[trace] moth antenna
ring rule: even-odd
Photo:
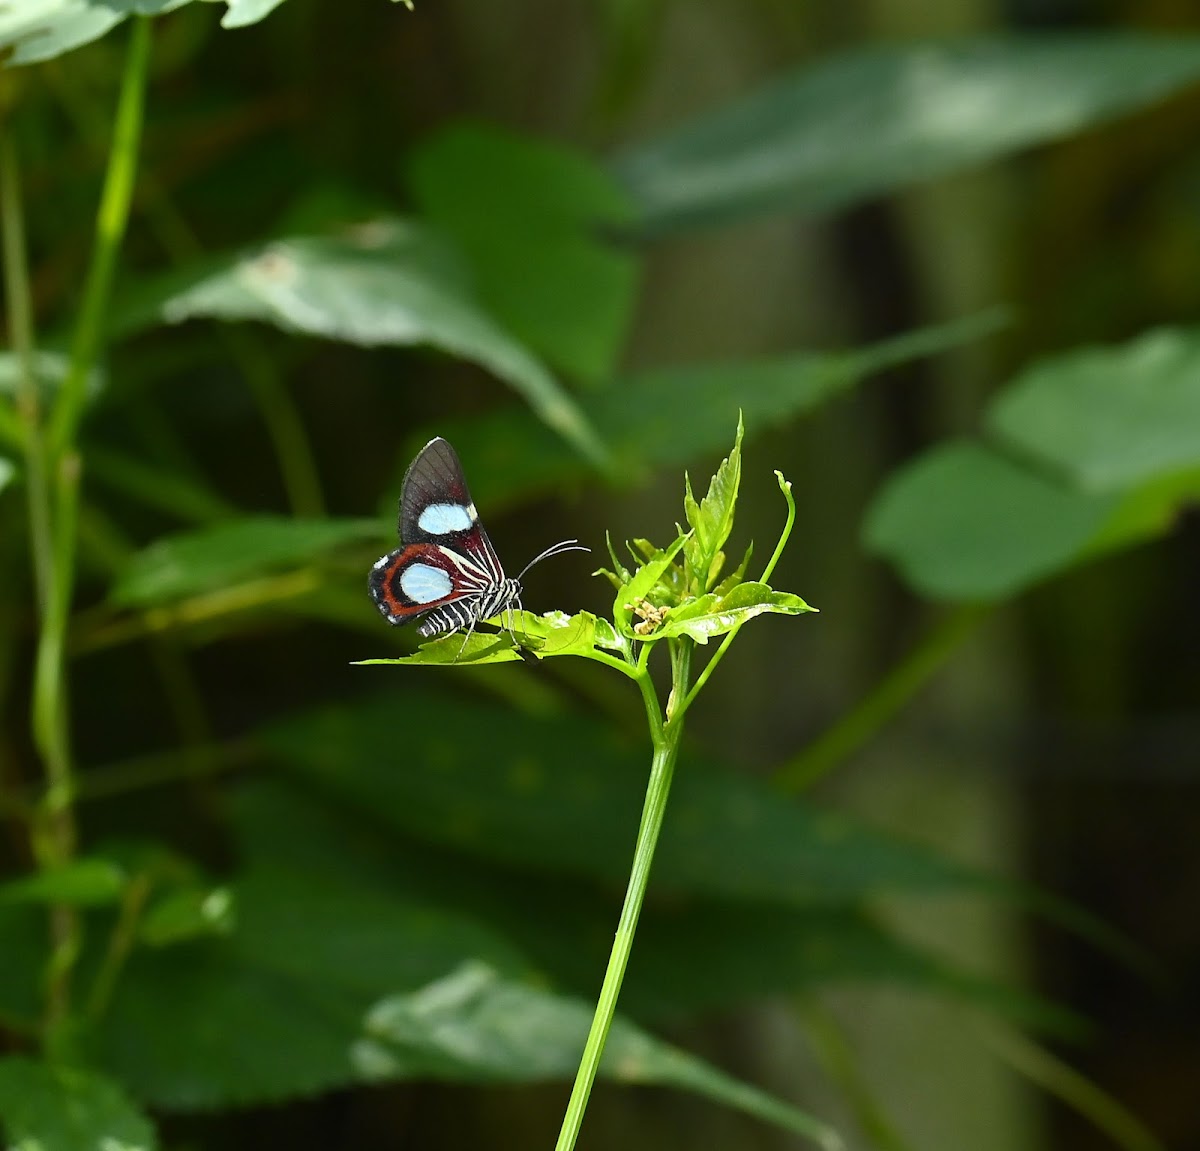
[[[580,544],[578,540],[573,539],[562,541],[550,546],[529,561],[516,578],[518,583],[530,569],[540,562],[555,555],[571,551],[577,551],[590,552],[590,548]]]

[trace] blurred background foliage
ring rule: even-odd
[[[348,665],[411,649],[415,635],[386,628],[364,593],[368,564],[392,546],[400,476],[431,434],[456,443],[493,539],[512,570],[553,539],[670,538],[686,469],[703,480],[728,448],[740,408],[747,428],[738,548],[778,533],[777,466],[793,481],[801,517],[775,584],[801,592],[822,615],[760,622],[743,634],[693,719],[607,1071],[594,1101],[579,1146],[773,1148],[807,1145],[805,1112],[831,1124],[852,1149],[1200,1148],[1195,805],[1200,466],[1200,19],[1179,2],[624,0],[375,3],[20,0],[0,7],[7,206],[19,171],[25,226],[6,216],[6,343],[0,378],[0,1129],[54,1151],[101,1145],[179,1148],[550,1145],[615,923],[647,767],[636,698],[596,666],[569,661],[446,672]],[[46,778],[29,722],[39,633],[23,385],[53,422],[73,388],[87,403],[79,433],[46,443],[83,464],[68,658],[74,840],[39,849]],[[130,220],[94,349],[78,336],[103,173],[141,36],[150,60]],[[529,606],[605,612],[608,587],[569,557],[529,577]],[[21,358],[14,236],[24,238],[37,350]]]

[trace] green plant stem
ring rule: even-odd
[[[798,792],[808,788],[864,743],[909,701],[991,611],[991,605],[960,605],[950,611],[872,691],[796,756],[775,771],[772,782],[785,791]]]
[[[128,219],[136,171],[151,43],[149,17],[135,17],[126,59],[109,156],[96,223],[96,237],[84,287],[82,303],[72,343],[70,365],[53,414],[50,432],[51,456],[61,456],[74,440],[86,401],[88,375],[96,361],[103,344],[104,322],[118,255]]]
[[[50,577],[36,655],[33,697],[33,734],[46,774],[46,789],[34,831],[34,845],[40,867],[63,866],[75,851],[74,786],[70,747],[65,652],[73,587],[82,460],[74,444],[86,400],[87,378],[102,348],[105,313],[120,247],[128,219],[137,161],[150,50],[150,20],[138,17],[134,20],[119,97],[114,134],[97,216],[96,235],[72,346],[71,361],[51,419],[47,447],[48,482],[52,485]],[[70,907],[51,908],[52,949],[48,968],[46,1029],[50,1046],[59,1038],[70,1007],[70,977],[81,944],[78,916]]]
[[[556,1151],[573,1151],[614,1016],[647,887],[655,848],[660,834],[682,734],[682,717],[664,723],[648,673],[643,665],[639,679],[654,741],[653,758],[630,877],[601,991],[556,1146]],[[685,698],[689,677],[692,640],[672,641],[672,691],[676,699]]]
[[[16,406],[24,452],[32,563],[39,613],[45,611],[51,580],[52,561],[49,492],[46,479],[41,422],[41,411],[34,356],[34,331],[17,152],[10,131],[5,130],[0,137],[0,201],[4,254],[4,272],[9,336],[18,364]]]

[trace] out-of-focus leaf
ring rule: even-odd
[[[1110,492],[1200,467],[1200,331],[1165,329],[1151,332],[1121,346],[1084,348],[1038,362],[1018,376],[992,403],[987,427],[1001,439],[1069,477],[1076,484],[1091,491]]]
[[[619,884],[625,881],[644,794],[650,749],[620,739],[610,728],[580,718],[528,717],[512,712],[416,692],[410,687],[357,707],[329,709],[287,721],[260,733],[265,745],[324,789],[421,841],[448,846],[473,856],[564,875],[585,876]],[[655,890],[734,899],[761,899],[793,904],[842,901],[889,889],[927,891],[972,888],[984,881],[969,870],[914,846],[874,833],[838,814],[781,797],[760,782],[710,768],[689,754],[674,784],[671,808],[655,857]]]
[[[1138,485],[1121,495],[1116,506],[1098,533],[1089,544],[1088,555],[1098,555],[1161,536],[1172,530],[1182,508],[1189,504],[1200,503],[1200,467],[1160,477]]]
[[[664,136],[628,150],[616,161],[616,170],[640,208],[643,229],[648,232],[675,230],[782,209],[810,213],[831,210],[1066,135],[1158,100],[1200,79],[1200,37],[1094,33],[1073,35],[990,38],[871,48],[839,56],[779,79]]]
[[[34,353],[33,370],[36,384],[47,394],[53,395],[66,377],[69,366],[69,358],[61,353],[40,348]],[[20,358],[12,352],[2,352],[0,356],[0,395],[16,396],[21,378]],[[86,392],[90,399],[101,391],[106,382],[105,374],[101,368],[93,366],[86,375]]]
[[[23,64],[49,60],[101,37],[132,15],[155,16],[183,6],[192,0],[10,0],[0,7],[0,51],[13,48],[9,63]],[[228,8],[220,24],[225,28],[239,27],[258,22],[284,0],[225,0]]]
[[[261,320],[289,330],[366,346],[426,344],[481,365],[511,385],[546,424],[596,463],[606,463],[607,453],[574,399],[532,354],[476,303],[454,254],[431,233],[411,223],[390,219],[375,221],[341,237],[298,237],[276,241],[261,250],[231,259],[226,267],[167,297],[161,305],[164,317],[172,322],[200,316],[229,320]]]
[[[34,1029],[44,1011],[42,975],[48,956],[48,939],[45,909],[39,907],[11,904],[0,904],[0,955],[3,959],[0,969],[0,1022],[16,1029]]]
[[[685,635],[705,645],[710,638],[726,634],[751,618],[764,613],[796,615],[817,610],[794,594],[774,591],[764,583],[748,582],[738,585],[725,595],[709,594],[687,603],[671,611],[660,628],[652,633],[655,638]]]
[[[151,946],[160,947],[213,935],[227,935],[232,931],[236,921],[236,902],[230,889],[225,886],[175,890],[152,904],[140,921],[138,932],[141,941]]]
[[[492,314],[553,367],[579,379],[598,383],[610,377],[628,329],[639,265],[635,252],[606,240],[603,233],[630,219],[632,211],[619,184],[586,154],[481,124],[459,124],[438,134],[414,153],[409,178],[423,215],[452,237],[470,260],[480,296]]]
[[[112,592],[113,601],[124,606],[139,607],[161,603],[228,585],[280,567],[320,560],[340,547],[357,542],[382,539],[383,533],[377,520],[306,520],[259,516],[219,523],[207,528],[164,537],[134,556],[121,574]]]
[[[575,1071],[591,1022],[592,1008],[588,1003],[503,979],[483,965],[471,964],[415,992],[390,998],[375,1006],[366,1020],[367,1037],[360,1046],[359,1057],[364,1069],[388,1078],[435,1066],[443,1077],[507,1082],[569,1078]],[[836,1131],[811,1116],[747,1084],[738,1082],[690,1054],[657,1040],[626,1021],[617,1018],[609,1033],[600,1073],[623,1082],[666,1085],[691,1090],[768,1121],[831,1150],[844,1146]]]
[[[1092,495],[1060,485],[980,445],[961,441],[938,446],[892,476],[871,507],[864,525],[863,539],[867,549],[892,561],[915,590],[936,600],[987,601],[1017,594],[1033,584],[1075,564],[1115,510],[1119,499],[1110,495]]]
[[[1001,328],[1007,321],[1003,311],[991,310],[957,321],[918,330],[859,349],[824,353],[803,353],[777,358],[653,369],[616,381],[611,387],[581,396],[580,403],[599,435],[627,465],[622,474],[633,481],[642,466],[678,464],[727,450],[729,432],[742,412],[747,433],[752,435],[815,409],[874,373],[975,341]],[[582,460],[523,410],[508,408],[484,418],[442,419],[436,427],[413,437],[423,443],[433,434],[446,436],[471,463],[471,484],[478,503],[491,505],[549,491],[587,473]]]
[[[126,879],[124,871],[110,860],[99,858],[81,858],[59,868],[33,873],[0,886],[0,902],[15,903],[66,904],[76,906],[101,906],[114,903],[120,898]]]
[[[16,473],[16,469],[12,462],[0,455],[0,492],[4,489],[12,479]]]
[[[279,788],[244,788],[234,806],[234,818],[251,864],[232,886],[237,903],[237,924],[226,938],[187,942],[165,950],[140,950],[132,956],[97,1035],[97,1052],[104,1065],[149,1104],[175,1110],[283,1099],[353,1083],[360,1077],[350,1055],[366,1009],[384,995],[418,988],[473,958],[509,973],[525,973],[528,965],[502,938],[478,922],[401,891],[391,891],[376,870],[321,832],[324,812],[291,806]]]
[[[118,1084],[101,1075],[75,1067],[56,1066],[20,1056],[0,1057],[0,1124],[4,1145],[15,1151],[153,1151],[158,1141],[151,1123],[132,1104]]]

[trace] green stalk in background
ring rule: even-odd
[[[29,498],[49,510],[48,524],[32,526],[35,548],[49,544],[49,554],[40,567],[47,581],[37,647],[33,697],[33,736],[44,765],[46,789],[33,832],[36,859],[43,869],[63,867],[75,852],[74,787],[69,735],[69,710],[65,668],[65,652],[74,577],[82,460],[75,443],[86,400],[87,379],[104,347],[104,321],[118,255],[129,215],[138,156],[150,50],[150,21],[138,17],[133,24],[118,104],[114,133],[98,212],[95,239],[74,336],[68,373],[50,416],[43,472],[28,477],[30,483],[39,482],[43,491]],[[48,970],[47,1041],[54,1047],[70,1009],[70,976],[80,945],[78,918],[68,907],[56,906],[51,911],[53,945]]]

